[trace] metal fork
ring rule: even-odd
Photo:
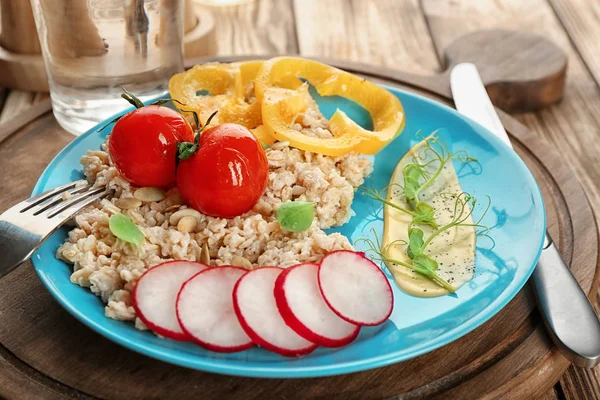
[[[55,231],[76,213],[86,206],[108,194],[107,188],[93,188],[85,179],[61,186],[28,199],[12,207],[0,215],[0,278],[28,259],[39,246]]]

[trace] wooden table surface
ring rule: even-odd
[[[257,0],[249,5],[213,9],[217,19],[218,51],[220,55],[251,54],[297,53],[307,56],[322,56],[385,66],[419,74],[430,75],[445,69],[441,55],[444,48],[456,38],[477,29],[507,28],[534,32],[552,40],[568,55],[569,62],[567,82],[563,102],[540,112],[515,115],[537,135],[547,139],[558,147],[565,161],[576,173],[585,188],[595,212],[600,212],[600,44],[600,0],[313,0]],[[539,394],[542,399],[600,399],[600,368],[587,370],[571,367],[550,392]],[[0,88],[0,123],[11,119],[32,105],[47,98],[47,94],[13,91]]]

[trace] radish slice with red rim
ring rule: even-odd
[[[289,268],[279,275],[275,284],[274,294],[279,311],[287,325],[304,338],[319,345],[327,347],[341,347],[353,341],[359,333],[359,326],[350,323],[336,315],[324,300],[319,288],[318,279],[318,272],[319,266],[316,264],[306,263]]]
[[[234,308],[241,325],[248,335],[257,345],[281,355],[291,357],[305,355],[316,349],[317,345],[303,338],[287,326],[279,312],[275,301],[274,292],[275,281],[283,270],[276,267],[262,267],[253,270],[244,275],[237,283],[233,292]]]
[[[393,307],[393,295],[391,285],[381,269],[374,263],[366,258],[363,253],[341,250],[332,252],[323,258],[319,268],[318,277],[321,292],[326,302],[337,315],[351,323],[364,326],[377,325],[382,323],[390,317]]]
[[[227,266],[220,266],[207,269],[195,275],[183,284],[177,298],[176,306],[178,319],[182,329],[194,342],[207,349],[218,352],[233,352],[245,350],[253,346],[253,342],[243,330],[233,309],[233,288],[241,276],[248,271],[239,267]]]
[[[132,293],[132,302],[137,315],[148,328],[157,334],[174,340],[185,341],[190,340],[189,336],[183,332],[177,319],[175,306],[177,295],[183,283],[196,274],[208,268],[206,265],[194,262],[184,261],[170,261],[155,266],[146,271],[139,279]]]

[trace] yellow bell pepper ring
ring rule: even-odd
[[[271,135],[270,131],[265,125],[262,125],[250,130],[261,143],[267,145],[272,145],[275,141],[275,137]]]
[[[255,82],[255,92],[258,101],[263,101],[263,122],[274,130],[274,125],[264,114],[265,107],[264,100],[267,91],[271,88],[282,88],[290,90],[298,90],[303,84],[302,78],[312,84],[321,96],[327,96],[338,95],[349,99],[357,103],[367,110],[371,116],[374,128],[372,131],[363,128],[353,121],[341,110],[337,110],[330,120],[329,129],[336,138],[356,136],[362,140],[355,140],[357,146],[352,150],[365,154],[375,154],[397,136],[404,126],[405,121],[403,107],[398,98],[385,89],[364,79],[341,70],[315,61],[291,57],[277,57],[264,62]],[[325,148],[320,150],[310,150],[325,154],[332,153]]]
[[[308,86],[304,86],[297,90],[281,88],[269,88],[263,93],[262,108],[263,127],[268,135],[280,141],[287,141],[293,147],[312,152],[333,156],[340,156],[352,151],[363,139],[350,132],[344,133],[336,137],[328,138],[310,137],[299,131],[290,128],[294,118],[305,111],[311,99],[308,90]]]
[[[203,65],[197,65],[187,71],[174,75],[169,82],[169,88],[172,98],[184,103],[189,107],[197,107],[205,104],[207,100],[215,101],[222,100],[235,95],[241,85],[241,76],[237,67],[232,67],[228,64],[212,63],[208,63]],[[201,91],[206,91],[210,93],[210,97],[198,94],[196,93]]]
[[[184,104],[174,103],[182,111],[195,111],[199,114],[202,124],[215,110],[219,110],[215,123],[238,123],[250,129],[254,129],[262,124],[260,103],[256,101],[249,102],[246,98],[246,93],[251,87],[263,61],[250,61],[229,64],[211,63],[195,66],[191,69],[182,73],[174,75],[169,82],[169,88],[172,98]],[[201,95],[200,91],[207,91],[211,95]]]

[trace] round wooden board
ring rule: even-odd
[[[36,277],[31,265],[27,263],[0,280],[0,397],[20,399],[32,398],[200,398],[204,399],[325,398],[356,399],[401,397],[406,398],[458,398],[495,397],[526,398],[542,394],[556,382],[568,366],[568,362],[553,348],[542,326],[528,285],[500,313],[475,331],[451,344],[421,357],[391,366],[349,375],[315,379],[252,379],[210,374],[178,367],[154,360],[120,347],[88,329],[72,317],[55,302]],[[549,230],[584,290],[594,299],[598,286],[598,237],[592,210],[577,179],[549,145],[536,138],[521,124],[502,112],[501,117],[519,153],[537,179],[546,202]],[[0,210],[28,196],[37,178],[49,161],[72,137],[60,128],[49,113],[27,125],[0,144],[0,185],[3,189]],[[447,103],[450,98],[448,83],[442,80],[415,76],[382,68],[330,60],[326,61],[379,82],[412,90]]]

